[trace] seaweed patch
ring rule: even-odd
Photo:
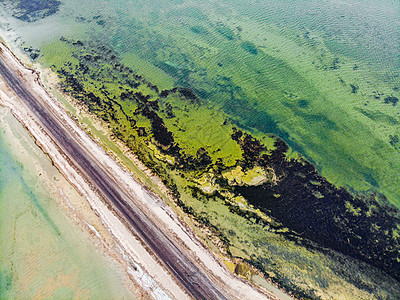
[[[21,0],[17,1],[5,0],[0,1],[5,4],[12,12],[13,17],[23,21],[29,22],[33,22],[39,20],[56,13],[59,9],[61,2],[57,0]]]
[[[314,167],[306,161],[286,160],[285,154],[289,147],[281,140],[276,143],[276,149],[272,151],[271,155],[254,156],[248,159],[255,160],[262,166],[272,168],[276,174],[278,180],[271,182],[267,182],[260,186],[238,186],[234,189],[241,195],[245,197],[249,203],[253,204],[295,232],[301,237],[309,239],[323,247],[327,247],[371,264],[378,267],[398,280],[400,279],[400,265],[399,260],[400,246],[398,236],[400,221],[399,210],[389,205],[384,197],[374,192],[356,195],[352,195],[348,190],[334,186],[318,173]],[[247,149],[257,148],[257,142],[253,142],[255,146],[249,146],[245,139],[239,139],[235,137],[242,146]]]

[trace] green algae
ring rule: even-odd
[[[285,154],[285,160],[305,163],[302,157],[306,157],[333,183],[359,191],[372,189],[382,193],[394,204],[398,205],[398,184],[399,154],[396,143],[398,116],[393,102],[384,100],[398,98],[398,91],[393,90],[393,81],[378,68],[374,70],[354,53],[350,55],[336,46],[323,30],[285,26],[285,31],[261,18],[249,18],[228,8],[210,9],[206,14],[188,4],[175,9],[167,8],[160,2],[148,16],[140,7],[131,12],[134,35],[130,30],[107,36],[108,27],[103,27],[98,39],[112,46],[121,61],[160,89],[157,93],[144,82],[131,78],[138,86],[131,86],[118,74],[112,70],[118,68],[114,62],[100,60],[100,64],[88,65],[95,70],[91,75],[81,74],[76,58],[88,54],[94,58],[89,48],[75,52],[72,65],[65,70],[70,77],[80,79],[84,93],[71,89],[92,111],[109,123],[115,135],[127,143],[164,181],[172,190],[183,210],[202,224],[206,224],[228,252],[249,261],[298,296],[317,298],[321,293],[334,298],[340,294],[351,293],[356,298],[369,298],[364,289],[382,298],[390,297],[390,285],[372,270],[368,276],[358,263],[333,254],[323,254],[307,246],[293,246],[289,230],[270,219],[262,224],[266,214],[251,207],[245,199],[230,194],[229,185],[218,174],[243,164],[244,172],[237,177],[238,182],[253,166],[242,163],[246,155],[231,138],[234,124],[266,145],[259,155],[270,155],[275,148],[276,137],[269,137],[270,132],[276,134],[292,146]],[[154,106],[149,102],[157,102],[159,110],[150,109],[162,119],[164,133],[173,137],[173,143],[157,140],[155,122],[142,106]],[[162,98],[161,90],[171,90],[173,86],[190,88],[199,98],[189,99],[176,91]],[[138,92],[151,98],[141,103],[122,93]],[[316,188],[321,186],[321,181],[311,181],[315,198],[324,199]],[[353,216],[360,216],[359,208],[349,203],[346,208]],[[371,203],[368,217],[372,216],[377,206]],[[55,63],[55,70],[59,70],[67,60]],[[88,92],[94,95],[90,101],[86,100]],[[377,197],[378,204],[385,202],[383,197]],[[273,194],[277,202],[283,195]],[[179,159],[170,155],[178,153],[182,155]]]
[[[236,196],[231,190],[233,183],[229,184],[229,178],[242,185],[261,185],[267,180],[273,183],[277,178],[272,170],[264,169],[245,160],[251,159],[250,152],[255,151],[261,157],[267,157],[276,149],[276,139],[269,136],[263,136],[263,140],[273,148],[260,143],[247,133],[239,134],[223,110],[215,110],[190,90],[182,89],[160,90],[150,82],[121,65],[113,53],[100,44],[89,47],[79,45],[72,55],[77,59],[73,63],[66,61],[63,65],[54,67],[62,79],[64,90],[86,103],[90,111],[107,121],[114,134],[131,148],[147,166],[160,176],[176,197],[178,205],[198,223],[211,229],[210,239],[225,255],[237,256],[262,270],[281,286],[295,292],[297,296],[305,295],[316,297],[314,290],[333,295],[346,290],[352,290],[356,298],[364,298],[366,294],[358,280],[347,281],[351,276],[347,267],[340,267],[342,257],[336,253],[326,256],[297,243],[289,230],[247,203],[246,199]],[[357,276],[363,276],[362,282],[368,282],[369,290],[386,295],[393,293],[390,286],[375,278],[371,274],[361,273],[358,261],[348,262]],[[297,152],[290,149],[284,155],[288,161],[304,162]],[[350,204],[348,208],[353,215],[357,215],[359,211]],[[264,175],[261,181],[252,181],[260,175]],[[335,272],[345,272],[345,276],[337,276]],[[331,283],[340,282],[340,289]],[[310,273],[308,265],[313,265]],[[298,268],[305,270],[298,273]]]
[[[223,109],[234,123],[261,135],[276,133],[309,160],[314,162],[323,175],[340,186],[349,186],[359,191],[373,189],[383,193],[393,204],[398,205],[398,183],[399,153],[391,144],[393,137],[399,134],[395,123],[399,121],[399,115],[392,103],[386,104],[384,99],[399,99],[397,69],[385,61],[393,61],[394,47],[393,31],[386,31],[383,37],[391,51],[374,51],[381,46],[379,42],[371,43],[372,23],[361,21],[372,19],[381,25],[373,27],[380,35],[384,29],[393,27],[390,22],[382,21],[382,16],[364,10],[372,4],[367,2],[361,9],[365,12],[358,17],[348,14],[353,31],[348,31],[343,18],[348,13],[327,10],[327,6],[318,4],[313,9],[321,22],[315,22],[309,18],[315,14],[305,14],[303,9],[284,10],[280,13],[274,9],[281,5],[297,8],[298,2],[280,1],[271,9],[256,2],[249,5],[233,1],[227,1],[233,4],[225,6],[211,1],[162,4],[158,1],[147,3],[142,1],[134,7],[126,1],[121,2],[125,10],[109,11],[101,7],[112,7],[107,1],[99,4],[96,12],[73,1],[67,1],[66,6],[75,6],[76,24],[71,28],[86,28],[90,35],[112,46],[125,63],[163,89],[168,88],[174,79],[175,84],[190,87],[210,103]],[[343,31],[335,31],[329,24],[336,16]],[[258,55],[250,54],[241,45],[254,45]],[[96,22],[108,19],[116,21],[106,23],[110,26],[99,26]],[[373,64],[369,61],[372,53],[382,58]],[[378,112],[389,117],[368,118]],[[366,48],[349,43],[350,37]],[[46,61],[47,51],[43,51],[42,59]],[[361,112],[359,108],[368,109],[368,114]],[[389,5],[385,2],[377,11]],[[355,35],[360,31],[370,34]],[[353,93],[353,87],[358,87],[357,93]],[[310,9],[311,2],[304,5]]]
[[[167,97],[163,97],[150,85],[135,75],[121,74],[115,71],[115,65],[111,65],[107,62],[93,62],[93,67],[90,60],[95,54],[82,51],[71,54],[80,59],[74,61],[66,61],[62,64],[64,72],[71,72],[69,78],[78,82],[81,90],[96,97],[97,101],[88,103],[91,110],[97,112],[101,118],[111,122],[117,130],[116,135],[139,139],[143,142],[151,141],[151,120],[144,115],[135,113],[142,104],[132,100],[133,93],[148,99],[145,101],[156,101],[159,108],[159,112],[168,128],[173,134],[175,140],[187,155],[196,156],[198,149],[205,148],[214,161],[220,159],[223,164],[229,167],[235,165],[237,160],[241,159],[241,151],[238,146],[230,137],[233,132],[223,114],[209,107],[192,102],[184,96],[177,94],[172,94]],[[89,69],[77,71],[79,60],[82,65],[84,59],[87,64],[86,68],[91,68],[92,75],[85,76]],[[150,135],[139,137],[136,128],[144,128]],[[102,109],[103,102],[107,103],[107,109]],[[77,94],[75,89],[75,98],[83,97]]]
[[[121,62],[128,67],[135,71],[135,73],[145,78],[163,90],[170,89],[174,87],[174,83],[173,78],[166,73],[161,69],[157,67],[151,63],[141,58],[137,55],[133,53],[126,53],[121,55]]]
[[[175,118],[165,118],[166,125],[170,128],[174,135],[176,141],[185,152],[190,155],[195,156],[198,149],[204,147],[215,162],[219,158],[225,167],[229,167],[235,165],[237,161],[242,157],[240,147],[230,138],[233,133],[231,124],[226,123],[226,116],[222,113],[204,105],[197,105],[189,103],[181,98],[174,97],[173,99],[165,99],[172,106]]]
[[[380,103],[373,102],[373,93],[377,90],[386,95],[393,95],[392,84],[382,82],[379,70],[372,70],[362,62],[335,52],[325,44],[325,40],[317,30],[304,32],[294,29],[285,33],[278,29],[245,17],[236,15],[232,18],[212,13],[204,20],[185,15],[186,28],[175,22],[167,22],[171,15],[159,14],[149,27],[145,27],[146,21],[138,17],[138,31],[153,41],[151,53],[140,47],[131,48],[132,52],[162,69],[180,85],[189,86],[210,103],[222,108],[234,122],[244,128],[265,134],[272,132],[285,139],[292,147],[317,164],[323,175],[339,185],[348,185],[357,190],[378,189],[396,205],[398,197],[396,188],[399,154],[390,149],[390,135],[394,136],[397,130],[394,126],[398,119],[396,112],[385,107]],[[393,124],[382,135],[379,120],[365,119],[356,107],[362,107],[366,102],[373,111],[378,110],[387,115]],[[247,42],[257,47],[257,55],[250,55],[241,45]],[[204,34],[191,30],[195,26],[202,26]],[[357,93],[352,93],[352,86],[358,86]],[[124,45],[124,51],[129,51],[129,45]],[[375,145],[380,145],[379,151]]]

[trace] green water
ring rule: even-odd
[[[196,1],[64,0],[58,13],[33,23],[27,23],[12,18],[4,11],[4,21],[11,30],[5,33],[23,47],[31,46],[40,50],[39,63],[59,69],[67,62],[77,60],[72,54],[77,48],[60,40],[62,36],[72,41],[83,40],[86,49],[106,46],[115,51],[120,61],[162,89],[183,86],[193,89],[218,116],[211,115],[207,109],[188,112],[182,107],[182,118],[188,122],[187,129],[174,134],[181,144],[195,153],[204,141],[233,155],[229,164],[233,165],[239,155],[237,149],[218,140],[217,136],[230,136],[229,129],[223,134],[215,130],[226,116],[236,125],[249,131],[256,137],[262,139],[270,132],[278,135],[315,165],[318,170],[334,184],[347,187],[358,192],[373,190],[383,194],[393,205],[400,207],[400,141],[400,105],[390,100],[400,98],[399,62],[399,2],[390,0],[344,1],[329,0],[323,1],[280,0],[268,1],[210,0]],[[320,276],[311,272],[299,273],[298,268],[304,264],[304,259],[287,259],[291,255],[279,254],[284,278],[296,278],[296,286],[310,287],[306,275],[314,282]],[[311,287],[321,290],[338,290],[338,295],[349,291],[348,283],[355,276],[349,275],[338,289],[332,284],[317,282]],[[310,259],[307,267],[315,261],[321,264],[316,273],[332,278],[341,272],[326,272],[326,257]],[[272,240],[262,228],[258,234],[244,220],[243,233],[254,234],[249,240],[256,239]],[[237,237],[243,248],[253,254],[265,255],[268,251]],[[229,213],[224,205],[217,209],[213,201],[204,211],[219,212],[218,217],[225,221]],[[118,82],[113,85],[111,77],[104,79],[113,94],[118,95]],[[201,136],[188,128],[207,128]],[[279,242],[279,248],[285,254],[289,245]],[[7,271],[1,279],[7,287],[9,277]],[[165,119],[165,123],[172,129],[174,120]],[[378,276],[389,287],[395,286]],[[296,248],[294,257],[303,251]],[[246,257],[239,248],[238,256]],[[287,267],[294,261],[292,272]],[[231,221],[240,229],[239,221]],[[362,290],[366,281],[360,279]],[[99,74],[107,74],[106,70],[99,70]],[[275,263],[278,259],[274,256],[270,259]],[[339,264],[344,270],[347,264]],[[86,80],[89,87],[92,80]]]
[[[68,60],[69,52],[59,41],[60,36],[104,43],[116,51],[123,62],[162,88],[168,88],[174,85],[191,87],[211,104],[224,110],[236,123],[260,136],[270,133],[275,133],[315,164],[318,169],[334,183],[361,191],[373,189],[383,193],[392,203],[399,205],[400,193],[398,188],[400,163],[399,145],[395,142],[399,135],[399,106],[384,103],[386,97],[399,97],[399,64],[398,5],[392,1],[384,0],[359,3],[355,1],[268,1],[155,1],[82,1],[68,0],[63,2],[58,14],[30,24],[10,19],[11,25],[27,44],[42,50],[41,63],[58,65]]]
[[[49,193],[43,178],[51,174],[53,180],[62,181],[61,177],[44,154],[36,147],[32,140],[22,127],[10,114],[1,109],[0,114],[0,272],[0,299],[29,299],[36,298],[59,299],[130,299],[134,297],[127,289],[123,283],[125,277],[94,245],[87,234],[72,221],[60,208],[53,194]],[[38,171],[37,166],[38,161],[46,169]]]

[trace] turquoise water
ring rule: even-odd
[[[120,299],[130,299],[134,297],[124,284],[125,276],[118,268],[95,247],[89,235],[74,223],[71,219],[60,207],[54,194],[49,193],[44,177],[53,176],[55,181],[61,182],[62,178],[48,159],[35,145],[25,131],[10,114],[1,109],[0,134],[0,292],[0,299],[28,299],[37,298],[60,299],[107,299],[111,298]],[[36,167],[39,161],[46,168],[39,171]]]

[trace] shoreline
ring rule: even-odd
[[[13,111],[13,114],[19,116],[19,121],[25,125],[25,126],[38,141],[38,144],[41,144],[41,148],[44,149],[53,160],[59,169],[63,170],[65,176],[74,186],[79,186],[79,181],[78,183],[76,179],[70,172],[69,177],[64,170],[69,168],[64,164],[60,163],[61,158],[56,155],[55,153],[51,153],[51,150],[48,150],[52,147],[49,145],[39,141],[39,140],[44,138],[41,136],[40,129],[36,128],[36,132],[34,128],[36,125],[33,120],[27,121],[29,113],[24,116],[23,112],[19,111],[19,112],[15,110],[15,105],[13,110],[12,105],[8,108]],[[194,244],[195,248],[203,249],[196,254],[202,253],[200,254],[204,255],[209,256],[209,250],[204,249],[204,245],[196,238],[193,236],[188,236],[189,232],[188,228],[183,228],[186,226],[179,219],[172,210],[164,205],[160,205],[160,203],[153,203],[149,206],[152,206],[152,210],[157,212],[158,216],[160,213],[169,217],[163,220],[164,222],[167,221],[169,227],[174,227],[178,226],[180,229],[180,231],[185,233],[185,244]],[[115,170],[111,168],[111,172],[113,172],[115,176],[121,176],[121,172],[122,170],[122,175],[125,185],[127,181],[130,182],[134,180],[138,186],[138,182],[129,175],[131,174],[126,174],[126,170],[124,170],[119,165],[119,169]],[[215,267],[215,263],[220,266],[217,268],[221,268],[221,262],[216,260],[216,258],[211,255],[212,259],[206,259],[206,261],[211,262]],[[58,109],[58,110],[62,109],[60,104],[51,103],[47,105],[53,105],[52,109]],[[74,127],[78,127],[75,121],[69,120],[67,125]],[[92,203],[91,202],[92,208],[101,205],[93,199],[91,199]],[[113,218],[109,215],[107,215],[105,211],[100,209],[97,207],[97,212],[100,214],[104,214],[111,218]],[[89,197],[95,198],[93,194],[89,193],[91,192],[87,190],[85,195],[88,199]],[[120,231],[118,239],[122,240],[127,238],[126,234],[122,234],[122,236]],[[36,78],[36,84],[40,84],[42,89],[46,88]],[[80,138],[87,139],[84,133],[80,132]],[[224,277],[228,274],[222,274],[227,272],[226,268],[220,275]],[[31,69],[26,69],[30,72],[35,73],[39,77],[35,70]],[[96,148],[95,151],[102,151],[101,147],[97,146],[97,150]],[[108,156],[104,159],[108,160],[112,159],[108,153]],[[228,277],[232,279],[233,275],[229,273]],[[51,98],[51,95],[47,94],[47,97]],[[128,183],[127,188],[131,189]],[[74,128],[72,129],[80,131],[78,130],[80,129]],[[64,119],[66,114],[64,111]],[[81,190],[85,191],[85,188],[81,189]],[[244,284],[244,280],[240,280]],[[239,279],[236,276],[235,280]],[[73,172],[72,169],[68,171]],[[197,241],[193,241],[194,238]],[[137,190],[133,192],[138,192]],[[221,273],[221,271],[217,273]],[[113,229],[108,228],[111,230]],[[93,209],[96,210],[96,208]],[[170,218],[173,217],[173,219]],[[110,222],[110,220],[107,221]],[[119,229],[122,230],[122,228]],[[147,203],[142,203],[145,204]]]
[[[234,269],[231,269],[231,265],[238,262],[245,263],[241,260],[233,259],[225,255],[209,235],[208,229],[197,222],[192,216],[185,213],[181,207],[176,204],[173,194],[166,185],[162,182],[161,178],[145,165],[130,148],[129,148],[118,138],[113,134],[106,122],[89,111],[87,107],[71,96],[62,92],[59,88],[58,76],[51,69],[40,69],[39,75],[43,85],[61,103],[63,107],[74,120],[78,126],[82,128],[106,152],[127,172],[131,174],[135,180],[151,193],[160,198],[165,202],[162,207],[172,219],[175,214],[176,221],[205,248],[214,256],[219,260],[219,264],[228,269],[231,275],[238,278],[244,282],[248,283],[264,290],[280,299],[294,299],[288,293],[280,289],[277,284],[269,279],[266,279],[262,273],[252,265],[247,264],[255,272],[254,279],[245,278],[235,273]],[[114,148],[107,147],[111,143]],[[34,64],[41,66],[38,62]],[[139,172],[134,170],[139,168]],[[98,135],[101,131],[101,137]]]
[[[12,114],[7,108],[0,107],[0,124],[2,129],[1,138],[5,144],[5,151],[11,153],[12,157],[21,168],[21,180],[24,188],[33,188],[35,194],[10,194],[6,194],[2,206],[10,202],[24,203],[28,206],[19,208],[23,211],[29,210],[29,202],[23,198],[31,199],[34,212],[38,214],[31,215],[37,218],[30,228],[26,220],[30,217],[24,214],[19,222],[18,234],[21,238],[24,234],[34,236],[40,233],[38,227],[44,229],[43,235],[37,238],[47,245],[52,244],[48,250],[45,246],[31,245],[29,239],[19,238],[15,247],[14,243],[5,245],[3,254],[17,265],[14,272],[18,277],[13,285],[12,294],[21,296],[24,292],[23,285],[29,285],[29,275],[20,272],[25,268],[17,266],[30,261],[43,262],[37,265],[31,270],[38,272],[38,277],[53,280],[58,276],[46,273],[42,274],[40,270],[57,268],[55,257],[61,261],[68,261],[76,271],[68,276],[59,276],[58,287],[64,285],[73,289],[79,295],[85,282],[78,283],[79,278],[86,278],[88,273],[85,269],[86,263],[97,268],[106,267],[104,275],[117,272],[119,276],[114,278],[119,280],[120,286],[124,290],[133,298],[146,294],[129,277],[117,247],[112,237],[96,214],[89,208],[87,203],[56,168],[50,159],[38,146],[30,133]],[[41,293],[47,297],[57,290],[57,287],[47,286],[40,289],[37,293]],[[87,260],[82,261],[83,267],[76,259],[76,254],[83,258],[93,257],[92,264]],[[73,253],[63,251],[64,247],[73,247]],[[46,231],[47,227],[51,233],[55,229],[51,226],[57,226],[53,237]],[[43,261],[44,253],[50,254],[49,260]],[[39,246],[41,253],[35,254]],[[14,195],[16,197],[15,202],[10,198]],[[27,254],[21,256],[20,251]],[[7,190],[9,186],[3,186]],[[90,252],[86,252],[89,246]],[[98,293],[94,289],[92,293]],[[75,237],[79,237],[77,242]],[[7,238],[3,241],[8,242]],[[4,215],[7,220],[8,216]],[[7,258],[5,262],[7,266]]]
[[[104,236],[105,230],[115,244],[114,249],[118,262],[122,264],[126,274],[131,278],[131,283],[140,286],[143,295],[150,295],[155,299],[171,299],[167,295],[152,278],[144,270],[143,266],[136,262],[140,261],[139,254],[145,255],[145,249],[141,246],[141,242],[127,232],[125,227],[121,222],[106,206],[100,199],[85,180],[70,166],[68,162],[57,149],[57,145],[54,144],[50,137],[46,134],[41,126],[29,112],[25,105],[20,103],[7,86],[8,94],[4,92],[5,88],[1,78],[0,83],[0,98],[2,101],[0,105],[8,109],[17,120],[29,133],[35,141],[36,144],[52,162],[67,181],[85,200],[89,206],[88,208],[99,218],[104,229],[100,231]],[[33,74],[37,76],[33,81],[39,85],[42,93],[51,98],[50,96],[38,80],[39,76],[34,69],[24,66],[20,59],[13,54],[4,43],[0,43],[0,49],[5,49],[10,59],[17,60],[21,68],[25,68],[25,72]],[[130,247],[123,246],[124,236],[128,236],[126,239]],[[59,103],[50,103],[59,109],[62,109]],[[152,257],[147,257],[154,265],[156,264]],[[143,248],[137,253],[133,250],[136,248]],[[93,231],[89,226],[87,232]],[[65,112],[64,117],[68,118]],[[0,55],[4,55],[3,51]],[[70,122],[74,122],[71,118]]]

